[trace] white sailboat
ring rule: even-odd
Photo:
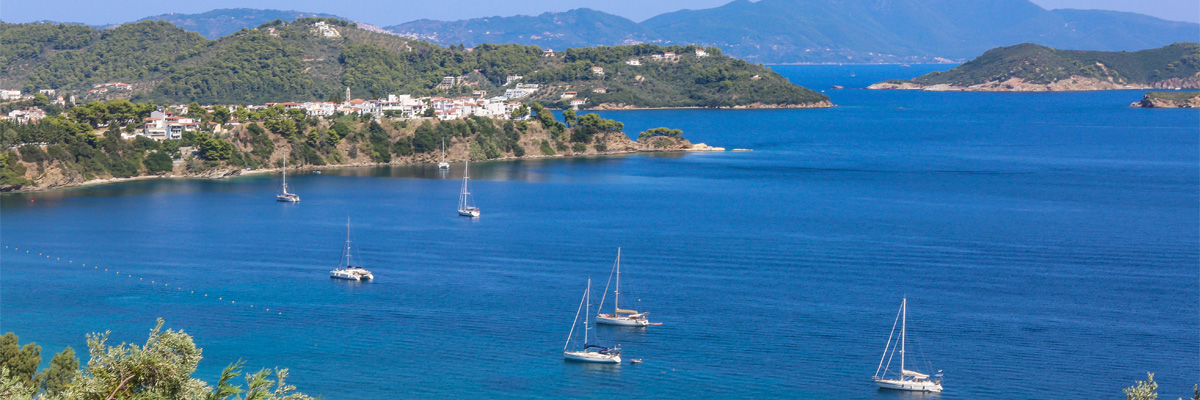
[[[588,331],[590,328],[588,317],[590,313],[590,278],[582,300],[576,315],[569,335],[563,350],[564,360],[592,363],[620,364],[621,360],[620,356],[621,348],[611,348],[595,345],[588,343]],[[584,311],[585,321],[583,328],[584,346],[583,350],[573,351],[568,351],[571,341],[574,336],[574,331],[577,324],[580,311]]]
[[[445,159],[445,140],[443,137],[442,144],[442,153],[441,162],[439,162],[438,167],[439,170],[450,170],[450,165]]]
[[[890,368],[891,357],[889,355],[889,351],[894,354],[896,348],[892,341],[895,330],[895,321],[879,365],[873,378],[880,388],[906,391],[929,392],[939,392],[943,390],[940,370],[936,380],[930,380],[930,375],[905,369],[906,319],[906,306],[907,302],[906,297],[902,302],[897,318],[901,326],[901,331],[899,337],[900,367],[899,376],[895,378],[888,378],[887,373]],[[886,368],[884,362],[885,358],[887,361]]]
[[[286,162],[288,157],[286,153],[283,159],[283,167],[282,171],[283,175],[282,193],[277,195],[277,201],[282,202],[299,202],[300,198],[297,194],[289,193],[288,188],[286,181]]]
[[[646,313],[640,313],[636,310],[620,309],[619,305],[620,263],[620,255],[621,249],[619,248],[613,271],[610,275],[610,283],[614,272],[616,277],[616,283],[614,293],[614,308],[613,313],[609,314],[601,313],[596,316],[598,324],[606,324],[610,325],[642,327],[650,325],[661,325],[661,323],[650,323],[646,317]],[[605,293],[600,304],[598,311],[602,309],[608,288],[608,284],[606,284]]]
[[[459,198],[458,211],[459,215],[475,218],[480,216],[480,209],[474,206],[468,187],[469,175],[469,154],[464,169],[464,176]]]
[[[370,271],[352,264],[351,244],[350,235],[350,221],[347,217],[347,227],[346,242],[341,259],[340,258],[338,268],[330,271],[330,278],[359,281],[373,279],[373,275]]]

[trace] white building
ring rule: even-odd
[[[705,51],[701,49],[696,49],[695,52],[695,56],[698,57],[707,57],[709,54]]]
[[[21,98],[21,90],[0,90],[0,100],[17,100]]]
[[[159,111],[153,111],[150,117],[144,119],[145,126],[141,134],[155,140],[180,139],[183,132],[195,130],[199,128],[200,124],[191,118],[174,116],[170,114]]]
[[[633,66],[640,66],[641,64],[639,59],[637,58],[632,58],[626,61],[625,60],[625,64]]]
[[[319,36],[327,37],[339,37],[340,35],[337,29],[323,21],[317,21],[314,25],[316,32]]]

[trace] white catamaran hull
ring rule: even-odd
[[[596,363],[617,364],[621,363],[621,359],[619,355],[605,354],[594,352],[584,352],[580,351],[576,352],[568,351],[564,351],[563,354],[565,360],[591,363]]]
[[[481,212],[477,209],[472,209],[470,210],[460,210],[458,211],[460,216],[473,217],[479,217]]]
[[[930,381],[903,381],[892,379],[876,379],[875,381],[880,388],[887,389],[907,391],[928,392],[933,392],[937,393],[942,391],[942,386],[938,383]]]
[[[648,326],[649,324],[648,320],[642,319],[637,319],[626,317],[613,317],[602,314],[596,316],[596,323],[620,326],[628,326],[641,327]]]

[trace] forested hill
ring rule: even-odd
[[[1050,84],[1073,78],[1086,78],[1123,85],[1139,85],[1169,87],[1195,86],[1200,75],[1200,43],[1177,43],[1164,47],[1134,52],[1117,52],[1060,50],[1034,44],[1026,44],[992,49],[977,58],[948,71],[932,73],[913,79],[916,84],[927,85],[944,84],[961,87],[1019,79],[1030,84]]]
[[[300,18],[338,18],[334,15],[287,10],[238,8],[236,9],[217,9],[202,13],[190,14],[171,13],[147,17],[137,21],[166,21],[184,29],[196,32],[210,39],[216,39],[236,32],[244,28],[253,27],[276,20],[291,21]]]
[[[336,99],[349,87],[354,97],[371,98],[394,94],[458,96],[484,89],[489,97],[501,94],[516,84],[504,85],[511,74],[525,77],[518,82],[539,84],[542,88],[529,99],[558,101],[565,91],[577,91],[587,107],[603,104],[637,107],[809,106],[828,102],[825,96],[793,84],[763,66],[724,56],[717,48],[647,45],[583,48],[547,55],[537,46],[512,45],[440,46],[423,41],[363,30],[348,21],[325,18],[301,18],[291,22],[278,20],[212,40],[162,21],[144,21],[101,30],[79,25],[0,23],[0,87],[34,91],[48,88],[93,99],[127,98],[156,102],[253,103]],[[132,84],[132,90],[87,94],[97,83],[120,82]],[[453,77],[453,88],[436,88],[447,77]],[[679,55],[673,59],[654,58],[669,52]],[[317,27],[324,22],[335,34]],[[628,65],[629,59],[638,59],[640,65]]]

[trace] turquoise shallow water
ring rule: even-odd
[[[945,398],[1113,398],[1147,371],[1155,372],[1164,398],[1184,397],[1198,380],[1200,272],[1200,114],[1193,110],[1148,110],[1127,108],[1143,91],[1049,94],[931,93],[825,89],[839,107],[826,110],[672,110],[604,112],[636,131],[659,126],[682,128],[692,141],[756,150],[744,153],[666,154],[471,164],[481,219],[470,221],[454,214],[461,165],[444,177],[431,166],[329,170],[288,179],[304,202],[292,205],[273,202],[279,176],[254,176],[223,181],[177,180],[144,181],[45,193],[0,195],[0,243],[21,249],[0,251],[0,329],[40,343],[49,354],[69,345],[81,351],[88,332],[111,330],[117,341],[143,341],[156,316],[194,335],[206,353],[198,375],[211,382],[222,367],[241,358],[251,367],[287,366],[300,390],[334,399],[414,397],[602,397],[615,393],[644,398],[718,398],[893,399],[913,396],[877,390],[870,380],[902,296],[909,297],[910,353],[923,368],[946,371]],[[617,245],[624,249],[623,298],[664,325],[643,330],[599,328],[600,337],[646,363],[611,368],[563,363],[559,355],[586,279],[606,280]],[[943,66],[775,66],[796,83],[818,89],[837,84],[851,88]],[[325,274],[338,260],[346,216],[353,218],[357,255],[378,281],[364,284],[330,281]]]

